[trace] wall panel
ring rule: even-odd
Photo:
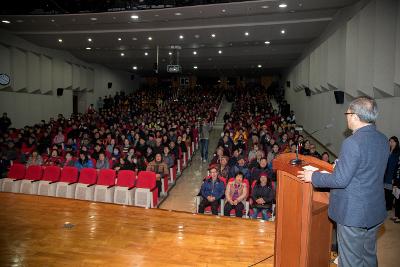
[[[40,81],[41,77],[40,68],[40,55],[30,52],[27,53],[28,57],[28,61],[27,59],[28,65],[27,71],[28,75],[27,80],[27,84],[28,92],[34,92],[40,90],[41,86]]]
[[[18,91],[23,90],[27,88],[27,57],[26,52],[14,47],[12,48],[11,49],[11,67],[12,71],[10,77],[11,75],[11,85],[14,91]]]

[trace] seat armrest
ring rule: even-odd
[[[72,185],[78,183],[76,182],[72,182],[67,185]]]
[[[87,187],[91,187],[97,184],[90,184],[88,185],[87,186]]]
[[[40,181],[42,180],[32,180],[31,183],[34,183]]]
[[[15,179],[12,181],[19,181],[24,179],[22,178],[17,178],[19,179]]]
[[[109,189],[115,186],[116,185],[111,185],[107,187]]]
[[[135,188],[135,186],[131,186],[133,187],[128,188],[128,190],[131,190]]]

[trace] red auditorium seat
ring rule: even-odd
[[[38,192],[38,184],[37,182],[41,180],[43,175],[43,167],[41,166],[33,165],[28,167],[26,171],[25,178],[21,181],[20,192],[19,190],[20,193],[31,194],[37,194]]]
[[[49,166],[44,169],[44,171],[43,176],[41,181],[39,181],[38,190],[38,194],[41,195],[51,196],[55,196],[56,190],[56,186],[57,186],[56,182],[58,182],[60,178],[61,172],[61,168],[57,166]]]
[[[118,173],[117,180],[115,188],[114,197],[114,203],[118,204],[133,205],[134,203],[134,192],[135,186],[136,174],[134,171],[128,170],[120,170]]]
[[[2,192],[12,192],[16,193],[19,192],[21,181],[25,176],[26,170],[25,165],[17,163],[14,163],[10,168],[7,177],[8,178],[0,179],[2,181],[1,188],[0,186]]]
[[[57,182],[56,187],[56,196],[59,197],[74,198],[75,194],[76,185],[78,180],[79,173],[77,168],[75,167],[64,167],[61,172],[61,177],[59,182]]]
[[[136,187],[134,201],[135,206],[148,207],[153,208],[157,206],[158,202],[158,190],[156,184],[156,175],[154,172],[146,171],[140,171],[136,183]]]
[[[112,169],[101,169],[98,174],[98,179],[96,184],[94,188],[94,201],[107,202],[113,202],[114,196],[115,187],[116,175],[116,171]]]
[[[89,200],[93,200],[94,196],[94,187],[92,187],[96,184],[97,180],[97,170],[93,168],[82,168],[80,172],[79,179],[78,184],[77,182],[75,193],[75,199]]]

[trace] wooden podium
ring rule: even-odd
[[[334,171],[332,165],[310,156],[305,156],[299,155],[299,159],[303,161],[301,165],[296,166],[290,165],[290,160],[295,159],[296,153],[286,153],[278,156],[273,162],[273,167],[277,172],[276,224],[275,251],[275,260],[274,265],[277,267],[315,267],[330,266],[330,260],[332,224],[328,217],[329,193],[320,191],[314,188],[311,183],[306,183],[297,178],[297,172],[303,170],[302,167],[308,165],[316,167],[321,171],[324,170],[330,172]]]

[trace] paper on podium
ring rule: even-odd
[[[305,170],[314,171],[320,170],[319,169],[313,166],[309,165],[301,167]]]

